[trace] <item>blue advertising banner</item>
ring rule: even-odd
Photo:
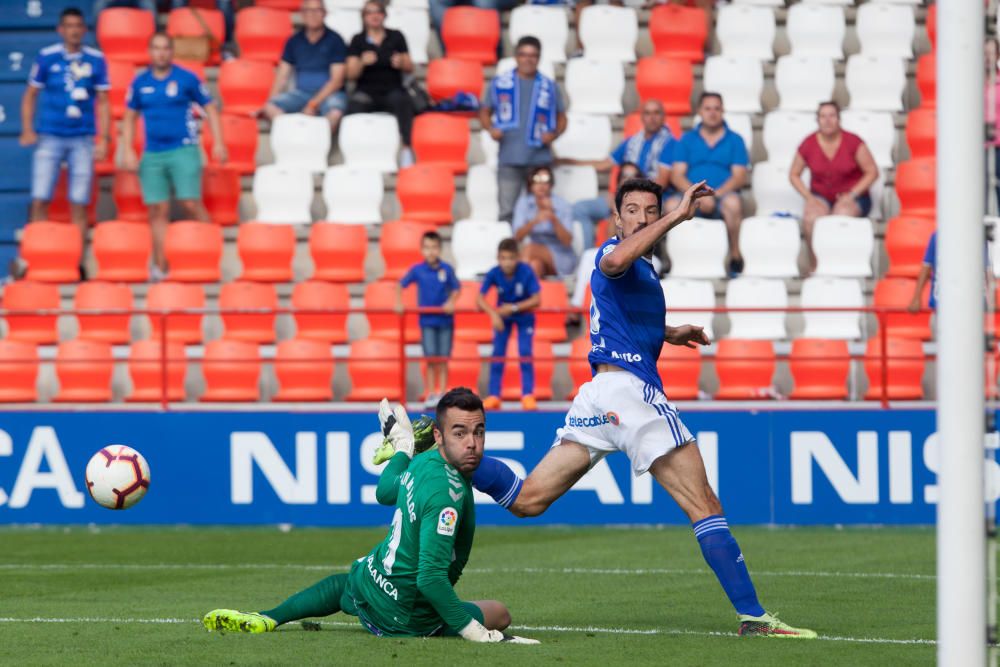
[[[392,512],[376,503],[374,493],[378,470],[370,461],[381,438],[372,413],[132,412],[0,413],[0,523],[275,524],[350,526],[384,524]],[[938,447],[933,410],[855,411],[691,411],[682,416],[698,440],[708,475],[732,523],[819,524],[930,524],[935,516]],[[613,454],[605,459],[539,518],[519,520],[482,495],[477,519],[480,524],[612,524],[687,523],[683,514],[648,474],[634,479],[624,454]],[[150,463],[151,485],[147,496],[133,509],[115,512],[98,507],[87,495],[84,480],[85,464],[98,449],[109,444],[126,444],[139,450]],[[487,452],[506,461],[524,475],[546,454],[563,413],[491,413],[488,423]],[[1000,488],[1000,474],[992,444],[984,450],[990,490]]]

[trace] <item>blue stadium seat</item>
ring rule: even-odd
[[[18,136],[0,136],[0,154],[3,158],[0,162],[0,192],[21,192],[30,191],[31,179],[31,170],[33,147],[23,147],[19,145]]]
[[[59,35],[49,29],[45,31],[17,32],[0,32],[0,81],[10,82],[14,81],[23,83],[27,81],[31,66],[37,54],[41,49],[60,41]],[[92,32],[88,32],[83,42],[90,46],[96,46],[96,42]]]
[[[0,83],[0,136],[19,135],[21,130],[21,122],[20,101],[26,86],[19,83]]]
[[[0,14],[0,29],[15,29],[19,30],[55,28],[58,23],[60,12],[69,7],[75,7],[81,10],[88,25],[92,27],[94,23],[92,14],[93,2],[82,2],[78,0],[22,0],[15,2],[4,2],[3,10]]]
[[[27,225],[30,202],[30,194],[26,191],[20,192],[6,192],[0,193],[0,210],[3,214],[0,218],[0,244],[7,244],[12,243],[16,246],[15,232]],[[4,265],[0,262],[0,275],[4,275]]]

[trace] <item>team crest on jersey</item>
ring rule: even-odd
[[[616,245],[606,245],[603,250],[602,252],[602,256],[609,254],[611,252],[615,249]]]
[[[447,507],[440,512],[437,528],[437,533],[443,535],[450,536],[454,535],[458,519],[457,511],[453,508]]]
[[[167,97],[176,97],[178,93],[178,86],[176,81],[169,81],[166,86],[165,93]]]
[[[610,411],[605,415],[610,423],[615,426],[620,426],[620,417],[616,412]]]

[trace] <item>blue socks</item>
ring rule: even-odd
[[[488,495],[504,508],[509,508],[516,499],[521,490],[523,482],[507,465],[495,458],[484,456],[471,481],[474,488]]]
[[[693,524],[692,527],[706,561],[713,570],[738,614],[754,616],[761,616],[766,612],[759,602],[741,551],[730,531],[725,517],[720,515],[712,515]]]

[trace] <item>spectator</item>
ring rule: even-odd
[[[401,280],[397,288],[396,310],[403,313],[402,289],[416,282],[418,293],[418,307],[423,308],[441,308],[444,313],[420,313],[419,318],[423,353],[427,361],[426,382],[428,407],[436,406],[442,395],[448,390],[447,379],[448,372],[447,359],[451,357],[454,326],[453,313],[460,289],[460,284],[451,265],[440,260],[442,241],[438,232],[431,231],[424,234],[421,241],[421,252],[425,261],[411,267]]]
[[[819,129],[802,141],[793,160],[789,173],[789,179],[794,188],[804,197],[803,228],[811,269],[815,269],[816,261],[811,244],[812,231],[817,218],[830,214],[856,217],[868,215],[872,205],[869,188],[878,176],[878,168],[869,150],[861,138],[840,128],[840,108],[834,101],[820,103],[817,113]],[[811,173],[810,185],[806,186],[802,179],[802,171],[808,167]]]
[[[331,132],[335,132],[340,120],[348,106],[345,89],[345,61],[347,52],[344,39],[324,24],[326,12],[322,0],[303,0],[301,7],[303,28],[287,40],[276,73],[268,101],[263,112],[271,120],[282,114],[299,112],[311,115],[322,114],[330,122]],[[295,78],[294,85],[286,90],[293,71]]]
[[[532,168],[552,163],[551,143],[567,128],[563,99],[555,82],[537,71],[542,45],[536,37],[524,36],[518,42],[515,49],[516,69],[499,74],[494,78],[485,94],[480,112],[481,125],[499,144],[498,190],[499,218],[511,223],[515,204]]]
[[[162,279],[167,271],[164,246],[169,217],[169,204],[172,189],[185,219],[210,220],[201,200],[202,161],[198,138],[198,125],[192,120],[196,109],[201,109],[208,118],[213,136],[213,158],[219,162],[225,162],[227,155],[216,105],[196,74],[173,63],[173,39],[164,33],[156,33],[149,41],[150,68],[135,77],[129,90],[122,134],[123,154],[122,167],[130,172],[138,170],[144,202],[148,207],[153,243],[151,279],[155,282]],[[136,120],[141,113],[145,132],[145,149],[140,163],[132,146]]]
[[[917,313],[921,310],[922,294],[927,281],[931,280],[931,287],[929,291],[928,308],[932,311],[936,310],[937,303],[940,295],[939,290],[940,282],[936,266],[936,229],[931,235],[928,240],[922,265],[917,277],[913,294],[907,308],[910,313]],[[984,278],[984,296],[988,292],[992,276],[992,270],[989,254],[989,247],[984,242],[983,257],[985,271]]]
[[[989,130],[987,146],[992,149],[994,161],[993,165],[992,180],[987,180],[987,214],[996,216],[997,206],[1000,202],[1000,184],[997,180],[997,176],[1000,172],[1000,133],[998,124],[1000,116],[1000,79],[997,75],[998,52],[1000,48],[996,37],[987,37],[984,45],[985,87],[985,117]],[[993,188],[997,199],[992,205],[990,202],[990,193],[989,188]],[[988,177],[990,171],[987,167]]]
[[[526,410],[537,410],[537,402],[533,395],[534,387],[534,371],[531,359],[535,319],[533,311],[540,305],[540,287],[537,277],[529,265],[519,260],[518,242],[514,239],[509,238],[500,242],[498,249],[498,265],[490,270],[484,278],[477,299],[477,306],[489,315],[494,329],[494,337],[490,370],[488,398],[483,402],[486,409],[498,409],[501,405],[501,385],[508,340],[513,326],[517,327],[522,386],[522,408]],[[491,287],[497,287],[497,307],[489,306],[484,297]]]
[[[409,54],[406,40],[402,32],[384,27],[386,12],[382,3],[375,0],[367,0],[362,8],[363,32],[353,37],[348,48],[347,77],[357,84],[349,100],[348,113],[364,113],[376,111],[389,112],[397,118],[403,145],[401,166],[409,166],[413,161],[413,155],[410,149],[412,125],[415,112],[412,100],[403,84],[403,74],[413,72],[413,64]]]
[[[522,245],[521,258],[530,265],[537,277],[542,278],[552,275],[564,276],[574,272],[577,258],[572,246],[572,214],[570,205],[562,198],[552,194],[554,179],[551,169],[545,165],[532,168],[527,181],[527,192],[520,197],[515,205],[512,228],[515,240]]]
[[[740,135],[729,129],[723,118],[723,101],[720,94],[712,92],[703,92],[699,100],[698,112],[702,120],[696,127],[685,133],[675,145],[671,170],[671,183],[678,192],[683,192],[694,182],[703,180],[715,190],[715,196],[699,198],[698,211],[701,216],[724,220],[728,230],[729,248],[727,264],[731,276],[742,272],[743,263],[738,244],[739,230],[743,215],[740,190],[746,183],[749,158],[746,147]],[[679,204],[680,196],[675,194],[667,201],[667,210]]]
[[[31,220],[45,220],[48,216],[48,208],[59,176],[62,163],[66,162],[68,169],[68,194],[72,221],[85,241],[88,223],[86,209],[90,199],[95,160],[103,160],[107,155],[110,112],[107,92],[110,87],[105,59],[101,52],[82,44],[87,29],[82,12],[71,7],[62,10],[57,30],[63,41],[40,50],[35,59],[22,102],[20,144],[24,146],[39,144],[33,156]],[[35,114],[40,97],[41,108],[37,120]],[[99,118],[95,124],[95,98]],[[95,135],[99,126],[100,132],[95,145]],[[81,265],[81,280],[85,273]]]

